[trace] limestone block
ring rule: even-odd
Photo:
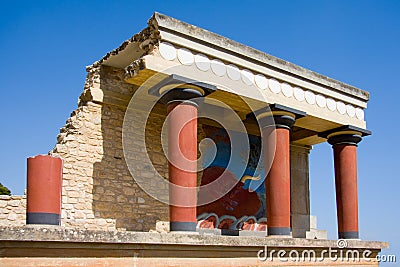
[[[242,230],[240,231],[239,232],[239,236],[247,236],[260,237],[264,237],[268,236],[267,231],[254,231]]]
[[[159,232],[168,232],[170,231],[169,226],[169,222],[165,221],[157,221],[156,224],[156,231]]]
[[[327,239],[327,231],[325,230],[319,230],[313,229],[311,230],[306,232],[306,238],[309,239]]]
[[[212,229],[208,228],[196,228],[196,231],[201,235],[221,235],[221,229],[215,229],[217,228]]]
[[[18,207],[20,205],[20,201],[18,200],[13,200],[9,201],[8,205],[12,207]]]
[[[310,228],[313,229],[317,229],[317,216],[313,215],[311,215],[310,218]]]

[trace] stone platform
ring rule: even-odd
[[[382,248],[388,247],[388,243],[373,241],[349,240],[311,240],[295,238],[283,238],[205,235],[199,234],[144,232],[116,231],[93,231],[56,227],[29,226],[25,227],[0,227],[0,266],[379,266],[375,258]],[[358,260],[356,254],[360,255]]]

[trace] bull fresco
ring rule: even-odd
[[[240,230],[265,230],[266,224],[266,197],[264,183],[265,172],[263,166],[263,156],[261,152],[261,140],[259,136],[245,134],[233,131],[228,132],[224,129],[210,126],[203,126],[206,137],[212,140],[215,145],[211,144],[202,148],[202,154],[203,159],[202,163],[204,168],[201,179],[201,186],[206,185],[218,179],[225,182],[217,184],[215,187],[221,187],[231,185],[231,190],[218,199],[213,202],[197,207],[198,221],[198,227],[203,228],[214,228]],[[248,142],[238,143],[235,152],[240,151],[240,153],[231,153],[232,151],[230,139],[243,138],[248,138]],[[200,188],[199,195],[203,193]],[[235,134],[237,138],[232,138]]]

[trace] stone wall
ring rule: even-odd
[[[14,196],[0,195],[0,226],[24,226],[26,223],[26,196]]]
[[[60,131],[57,144],[50,154],[60,156],[63,160],[64,167],[63,174],[62,203],[62,225],[68,227],[78,227],[87,229],[147,231],[155,228],[157,220],[168,221],[168,206],[150,197],[139,187],[128,169],[125,159],[122,146],[122,125],[126,109],[130,99],[137,87],[123,82],[124,70],[103,66],[89,69],[84,91],[79,100],[79,106],[71,115],[66,124]],[[154,166],[161,175],[167,177],[167,162],[162,152],[160,140],[154,137],[160,136],[160,131],[164,118],[160,115],[152,114],[148,121],[147,126],[146,144]],[[138,166],[143,166],[143,152],[135,142],[135,136],[140,135],[141,129],[137,129],[132,136],[130,150],[135,156]],[[151,173],[142,172],[142,168],[132,175],[145,177],[151,184]],[[102,101],[96,101],[95,93],[100,91],[102,95]]]

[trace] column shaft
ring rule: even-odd
[[[60,225],[61,203],[62,171],[62,162],[61,158],[56,158],[46,155],[38,155],[38,156],[27,158],[27,216],[26,220],[27,224],[39,224]]]
[[[358,219],[358,200],[357,177],[357,160],[356,145],[342,144],[337,144],[333,146],[334,154],[335,178],[338,225],[339,238],[359,238]]]
[[[197,107],[193,104],[182,102],[172,102],[167,105],[167,111],[169,115],[168,128],[168,144],[169,170],[169,179],[171,183],[169,193],[170,203],[179,203],[179,205],[170,205],[170,227],[171,231],[196,231],[196,211],[197,197],[196,193],[197,177],[197,167],[196,163],[197,155]]]
[[[263,129],[263,137],[266,142],[266,157],[270,157],[273,156],[272,164],[265,182],[266,188],[268,235],[290,235],[290,146],[290,132],[288,128],[277,128],[271,129],[268,127]],[[271,155],[271,147],[274,146],[274,140],[276,144],[275,155]],[[266,159],[267,161],[271,159]]]

